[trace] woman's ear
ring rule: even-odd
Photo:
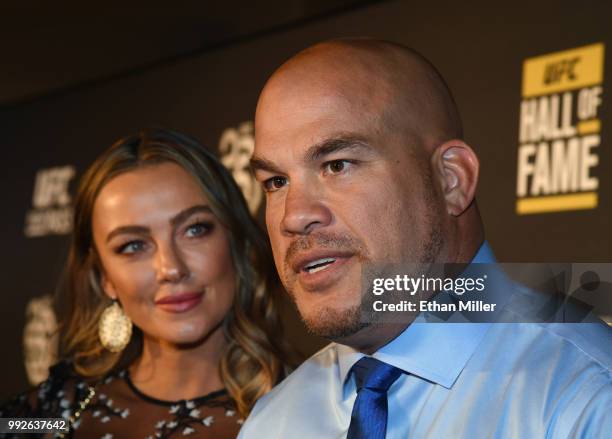
[[[437,148],[432,156],[432,166],[442,190],[442,194],[444,198],[448,213],[454,216],[459,216],[467,209],[474,199],[479,172],[479,161],[473,150],[464,142],[460,140],[452,140],[444,143]]]
[[[108,278],[105,272],[98,254],[95,248],[92,245],[89,249],[89,261],[91,265],[90,282],[99,293],[103,293],[112,300],[117,300],[117,295],[115,286]]]
[[[103,272],[101,275],[101,285],[104,292],[109,298],[113,300],[117,300],[117,295],[116,290],[114,285]]]

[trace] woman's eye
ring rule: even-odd
[[[199,222],[194,224],[190,226],[186,229],[186,235],[189,237],[195,237],[202,236],[206,234],[212,229],[212,225],[211,224]]]
[[[277,190],[281,188],[287,184],[287,178],[278,176],[276,176],[263,181],[263,185],[264,191],[268,192],[272,192]]]
[[[324,163],[324,171],[331,174],[338,174],[344,172],[350,166],[351,162],[347,160],[335,160]]]
[[[142,241],[134,240],[136,241],[131,241],[122,245],[118,248],[116,252],[120,254],[133,254],[142,251],[145,247],[145,243]]]

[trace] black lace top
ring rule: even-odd
[[[60,363],[51,369],[50,377],[30,392],[21,395],[0,408],[0,417],[63,418],[67,420],[72,417],[86,398],[93,393],[92,397],[65,437],[113,439],[124,438],[213,438],[218,439],[235,438],[243,421],[237,412],[233,402],[224,389],[204,396],[189,400],[173,401],[162,401],[145,395],[134,386],[126,370],[108,376],[93,387],[72,371],[71,367],[65,363]],[[22,437],[36,437],[29,434]]]

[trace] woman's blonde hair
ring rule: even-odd
[[[98,338],[98,323],[101,313],[111,302],[101,288],[101,273],[92,235],[92,214],[95,201],[101,189],[116,175],[145,166],[167,162],[177,163],[197,180],[209,201],[213,212],[228,231],[230,249],[237,275],[235,302],[223,322],[228,345],[220,364],[220,373],[225,386],[241,414],[246,416],[259,397],[269,391],[282,377],[287,360],[286,348],[282,341],[281,324],[278,311],[279,289],[268,241],[250,214],[243,195],[230,174],[213,155],[188,136],[168,130],[154,129],[121,139],[104,152],[89,168],[80,180],[75,200],[74,224],[68,259],[57,297],[58,314],[60,318],[60,357],[72,362],[78,374],[94,379],[128,366],[139,356],[142,350],[142,332],[136,327],[129,345],[120,353],[114,354],[104,349]]]

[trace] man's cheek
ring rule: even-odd
[[[285,254],[275,243],[273,239],[271,242],[272,251],[274,262],[279,272],[281,272],[283,268],[284,264]]]
[[[282,218],[278,218],[267,212],[266,215],[266,226],[269,238],[274,251],[276,251],[276,248],[279,247],[282,238],[281,229],[281,224]]]

